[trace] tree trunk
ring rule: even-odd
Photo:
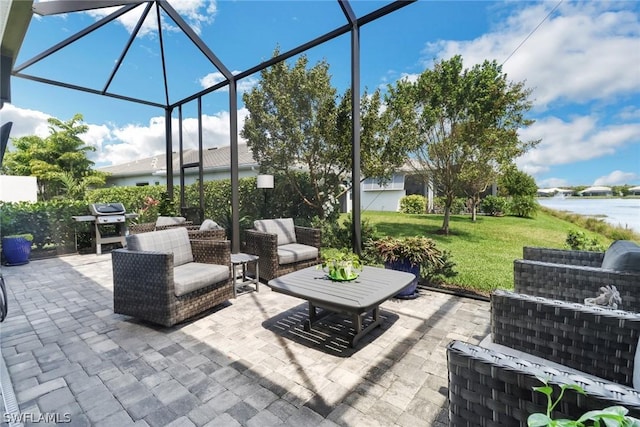
[[[449,229],[450,209],[450,202],[445,205],[444,211],[444,215],[443,224],[441,230],[444,235],[448,235],[449,233]]]

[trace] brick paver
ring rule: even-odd
[[[77,255],[33,261],[26,265],[2,269],[9,293],[9,315],[0,328],[2,355],[13,382],[20,410],[33,416],[55,414],[70,417],[73,425],[118,426],[374,426],[442,426],[447,424],[447,376],[445,347],[453,338],[477,343],[488,333],[489,303],[424,290],[416,300],[390,300],[382,305],[385,322],[352,349],[347,344],[351,321],[334,315],[307,333],[301,326],[308,313],[304,301],[271,292],[265,285],[257,292],[246,293],[205,315],[172,328],[163,328],[113,313],[111,258],[109,253],[101,255]]]

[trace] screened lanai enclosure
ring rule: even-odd
[[[224,98],[228,114],[232,197],[231,201],[233,230],[231,237],[233,252],[239,252],[238,98],[243,86],[254,81],[261,70],[314,49],[341,44],[344,54],[339,63],[332,62],[330,66],[348,70],[353,112],[360,111],[361,84],[360,80],[361,28],[409,5],[412,1],[352,1],[346,0],[281,2],[269,1],[203,2],[199,9],[193,10],[193,2],[158,0],[54,0],[37,2],[16,0],[2,2],[2,15],[6,17],[2,30],[2,103],[11,103],[11,76],[163,110],[166,155],[167,190],[171,198],[174,192],[174,177],[180,177],[181,205],[184,206],[184,168],[199,167],[200,209],[203,209],[203,167],[202,154],[206,143],[203,136],[203,110]],[[360,188],[360,114],[352,114],[352,181],[353,249],[359,253],[361,247]],[[38,25],[41,30],[61,23],[55,19],[66,14],[81,14],[82,26],[69,29],[65,39],[31,37],[30,25]],[[182,154],[186,138],[183,123],[187,117],[197,117],[197,144],[200,155],[197,163],[184,164]],[[153,73],[140,73],[136,64],[153,57]],[[260,16],[260,28],[244,28],[248,14]],[[180,153],[179,170],[173,170],[172,154],[175,150]],[[209,72],[206,76],[196,75],[194,64],[204,65]],[[321,10],[331,11],[329,20],[312,19]],[[87,60],[87,51],[101,51],[98,59]],[[286,38],[272,39],[275,25]],[[189,61],[177,60],[176,52],[188,53]],[[311,17],[300,26],[297,16]],[[208,29],[206,36],[201,28],[206,25]],[[216,12],[224,6],[224,14]],[[8,135],[1,142],[6,146]]]

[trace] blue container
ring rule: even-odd
[[[32,242],[23,237],[4,237],[2,240],[2,251],[6,261],[6,265],[12,266],[15,265],[20,265],[28,263],[31,251]]]
[[[418,279],[420,275],[420,265],[412,265],[407,259],[402,259],[391,262],[385,262],[384,264],[386,269],[392,269],[400,271],[412,273],[415,275],[415,279],[409,285],[396,295],[396,297],[401,298],[409,298],[417,296],[416,291],[417,287]]]

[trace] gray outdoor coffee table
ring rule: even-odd
[[[284,275],[269,281],[267,285],[274,291],[300,298],[308,301],[309,307],[309,319],[305,326],[305,330],[309,331],[315,322],[332,313],[339,313],[352,316],[354,328],[356,332],[350,343],[353,348],[360,339],[374,328],[382,324],[379,315],[379,305],[405,288],[416,278],[414,274],[405,272],[374,267],[365,266],[357,279],[345,282],[337,282],[329,279],[323,271],[314,266]],[[363,329],[362,318],[372,310],[373,322]],[[316,307],[324,309],[320,314],[316,313]]]

